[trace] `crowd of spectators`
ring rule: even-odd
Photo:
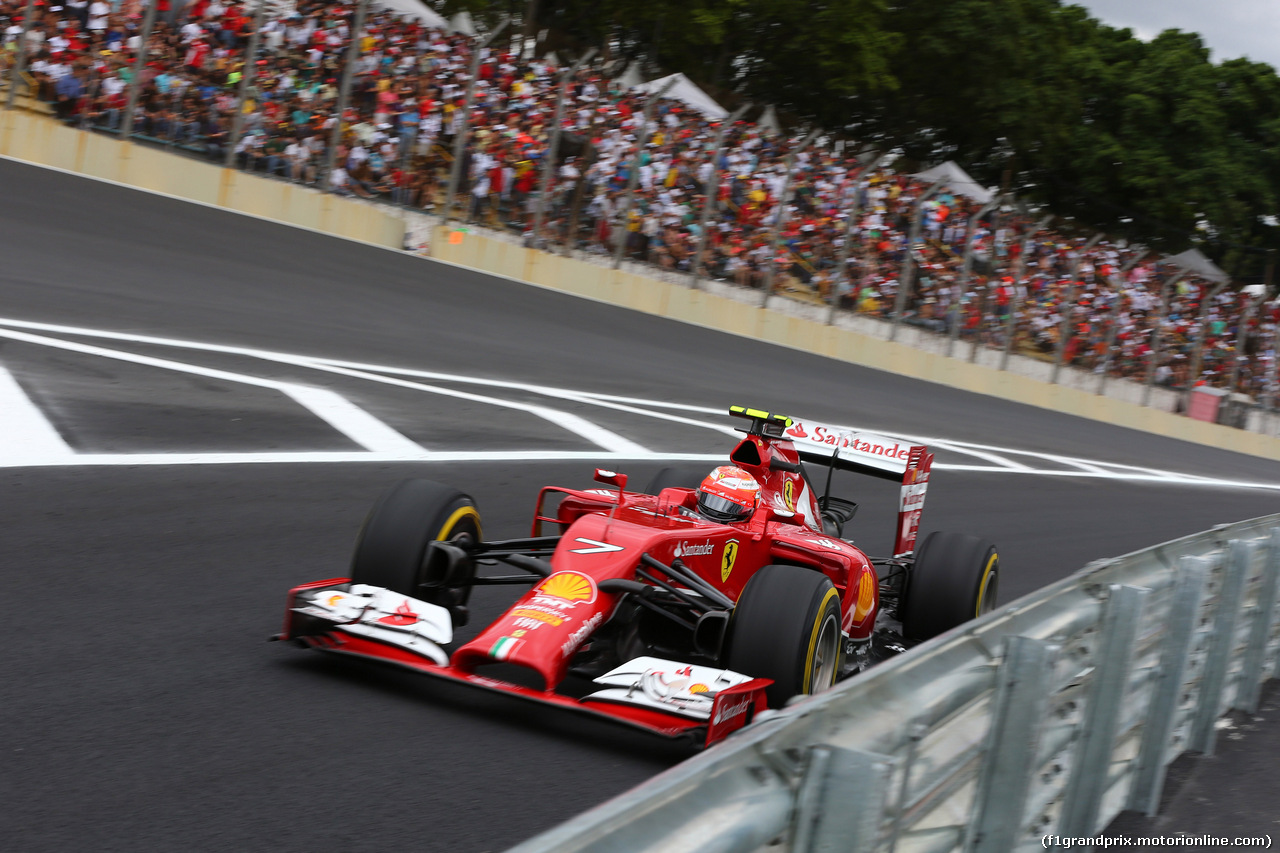
[[[567,83],[559,148],[552,168],[541,233],[531,233],[562,68],[503,46],[482,53],[455,211],[462,218],[522,233],[530,242],[626,256],[674,272],[693,272],[748,288],[766,287],[880,318],[892,315],[906,262],[912,213],[927,184],[887,168],[869,174],[851,150],[825,139],[806,148],[760,124],[738,122],[727,128],[719,154],[713,149],[719,122],[675,99],[646,104],[647,96],[604,75],[605,64],[585,68]],[[1154,379],[1164,386],[1229,385],[1270,403],[1275,391],[1278,302],[1253,303],[1246,293],[1190,276],[1180,279],[1164,303],[1161,290],[1175,270],[1106,240],[1086,248],[1082,238],[1035,228],[1028,216],[996,207],[967,232],[978,202],[946,187],[923,204],[921,242],[913,249],[913,278],[903,321],[978,345],[1003,347],[1010,332],[1017,352],[1053,358],[1061,347],[1066,364],[1142,380],[1151,364],[1155,328],[1161,341]],[[135,74],[142,80],[133,130],[145,138],[246,169],[308,184],[324,183],[340,79],[352,43],[353,3],[273,0],[255,56],[247,57],[253,8],[230,0],[198,0],[178,9],[160,2],[143,69],[137,68],[144,4],[139,0],[42,0],[28,35],[28,69],[37,91],[63,121],[118,133]],[[455,136],[461,130],[473,39],[373,10],[358,38],[358,58],[328,185],[331,191],[439,212],[444,204]],[[5,65],[10,65],[21,33],[24,0],[0,0]],[[1205,342],[1200,376],[1189,377],[1203,310]],[[706,194],[714,187],[717,205],[704,240],[700,223]],[[254,83],[243,106],[238,103],[239,81],[251,68]],[[784,186],[789,188],[777,239],[772,232]],[[963,272],[966,239],[973,243],[973,269]],[[241,109],[242,132],[232,139],[236,110]],[[632,178],[637,189],[623,210]],[[856,200],[857,220],[846,220]]]

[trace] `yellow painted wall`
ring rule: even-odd
[[[0,155],[161,193],[382,246],[399,249],[403,246],[404,222],[396,211],[324,194],[297,185],[227,169],[213,163],[175,155],[153,148],[125,143],[111,137],[70,128],[49,117],[18,110],[0,111]]]

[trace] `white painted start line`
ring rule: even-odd
[[[11,467],[373,462],[626,461],[721,462],[726,453],[692,453],[652,450],[574,412],[494,396],[508,390],[735,436],[738,431],[722,422],[710,422],[696,416],[724,417],[724,408],[623,396],[519,382],[201,342],[6,318],[0,318],[0,338],[277,391],[285,395],[364,449],[355,451],[290,451],[123,453],[81,453],[73,450],[5,368],[0,364],[0,468]],[[595,446],[596,450],[430,450],[415,442],[339,394],[327,388],[225,370],[66,339],[62,336],[237,356],[527,413],[557,426]],[[1229,488],[1280,490],[1280,484],[1230,480],[1137,466],[925,436],[906,435],[890,430],[895,436],[974,460],[975,465],[961,462],[937,463],[934,467],[945,470]],[[474,392],[445,387],[432,382],[471,386]]]

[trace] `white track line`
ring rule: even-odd
[[[328,389],[290,384],[285,384],[280,390],[338,430],[372,452],[408,454],[421,454],[425,452],[422,447],[371,414],[352,403],[344,397]]]
[[[944,440],[935,440],[927,443],[931,449],[939,449],[983,459],[1013,471],[1031,471],[1031,467],[1015,461],[1004,456],[984,450],[966,447],[962,444]]]
[[[75,459],[75,454],[40,410],[29,398],[9,372],[0,365],[0,466],[6,466],[27,457],[41,457],[57,460],[56,464],[65,464]]]
[[[467,400],[529,413],[576,434],[609,452],[628,454],[649,454],[648,449],[614,432],[573,414],[535,405],[518,403],[470,393],[396,378],[366,371],[344,368],[322,362],[312,362],[306,365],[318,370],[389,385],[423,391],[438,395]]]
[[[0,456],[0,468],[66,466],[70,465],[95,467],[134,466],[257,464],[374,463],[551,462],[577,461],[591,464],[625,462],[693,462],[713,464],[725,462],[725,454],[655,453],[615,453],[600,451],[424,451],[416,454],[360,451],[333,451],[170,453],[78,454],[68,458],[51,455],[26,457],[19,461]]]
[[[610,452],[649,453],[646,448],[612,431],[572,414],[534,405],[515,403],[497,398],[417,383],[398,381],[378,373],[400,372],[398,368],[349,362],[341,363],[322,358],[241,347],[207,344],[164,338],[0,318],[0,326],[34,329],[90,337],[244,356],[354,377],[530,413],[569,431]],[[283,390],[282,386],[301,387],[273,380],[261,379],[144,356],[135,356],[138,362],[197,374],[229,379]],[[15,338],[85,352],[99,350],[92,347],[0,329],[0,336],[22,336]],[[537,386],[493,380],[483,380],[473,384],[488,384],[543,393],[550,391],[568,399],[575,399],[574,392],[564,389],[544,389]],[[469,382],[470,378],[436,373],[433,377],[450,381]],[[102,349],[98,354],[115,353],[114,357],[131,360],[117,350]]]
[[[338,395],[321,389],[173,361],[6,329],[0,329],[0,337],[90,355],[272,390],[284,393],[311,410],[314,414],[359,445],[373,451],[404,447],[422,448],[364,411],[357,417],[358,408],[346,401],[341,405],[335,402]],[[320,404],[318,408],[311,408],[312,401]]]
[[[73,464],[150,464],[194,464],[198,462],[321,461],[411,461],[624,459],[643,460],[720,460],[720,455],[655,453],[612,431],[568,412],[394,378],[404,376],[521,391],[733,435],[734,428],[654,410],[663,409],[710,415],[723,415],[723,409],[445,373],[134,334],[0,318],[0,327],[35,329],[72,335],[243,356],[522,411],[541,417],[602,447],[603,452],[524,452],[426,451],[337,394],[300,385],[195,366],[0,329],[0,336],[281,390],[348,435],[370,449],[371,453],[265,453],[176,455],[160,454],[70,455]],[[1267,483],[1245,482],[975,443],[915,436],[887,430],[898,437],[987,461],[993,465],[936,464],[940,470],[1031,474],[1217,487],[1275,489],[1280,487]],[[1033,467],[1018,460],[1029,459],[1066,466],[1068,470]],[[43,455],[54,465],[59,450]]]

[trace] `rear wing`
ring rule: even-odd
[[[898,527],[895,535],[894,556],[901,556],[913,552],[933,460],[927,447],[882,435],[792,418],[745,407],[733,406],[729,414],[752,421],[750,432],[768,439],[790,441],[804,461],[901,483]]]

